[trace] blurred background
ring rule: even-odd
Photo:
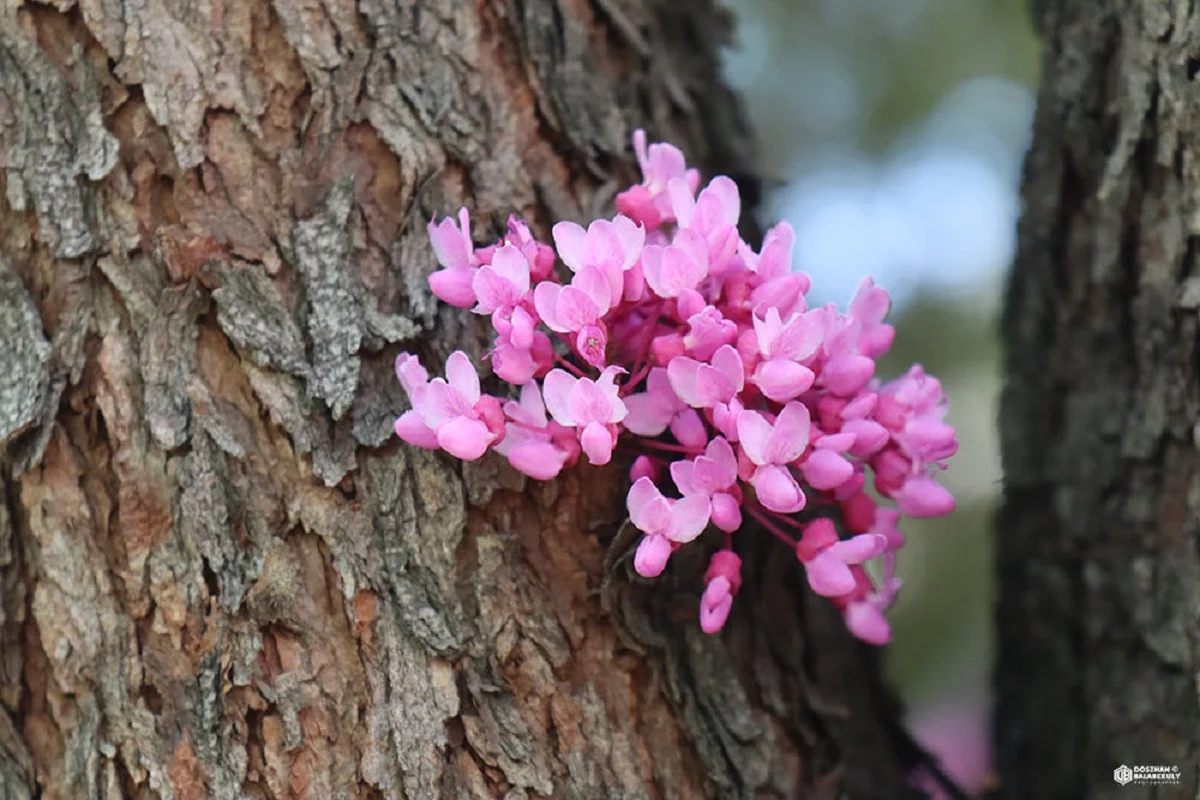
[[[909,542],[899,558],[905,588],[892,614],[896,637],[888,655],[889,671],[908,704],[913,731],[972,792],[987,780],[990,758],[988,726],[993,594],[991,520],[1001,483],[995,422],[999,380],[997,317],[1004,277],[1014,252],[1020,166],[1031,126],[1039,50],[1027,16],[1027,0],[724,0],[736,16],[736,46],[725,53],[728,79],[742,93],[759,142],[759,171],[774,182],[759,213],[764,226],[787,219],[796,229],[795,267],[813,276],[812,302],[846,304],[863,276],[870,275],[892,294],[896,344],[880,376],[891,379],[917,361],[943,380],[962,445],[944,479],[958,497],[958,511],[946,519],[905,527]]]

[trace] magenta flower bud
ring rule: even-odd
[[[826,389],[836,395],[845,396],[852,396],[862,389],[874,374],[875,364],[871,359],[858,354],[842,353],[827,360],[821,372],[821,378]]]
[[[872,461],[872,466],[874,470],[876,487],[885,494],[891,495],[898,491],[911,474],[911,464],[895,447],[882,450]]]
[[[950,492],[931,478],[924,476],[918,476],[906,481],[895,496],[900,512],[906,515],[919,518],[926,518],[942,516],[954,511],[955,501]]]
[[[875,524],[877,507],[875,502],[868,494],[860,491],[841,503],[842,516],[846,529],[851,533],[864,533],[870,531]]]
[[[505,432],[505,420],[500,401],[495,397],[488,395],[482,395],[475,405],[473,410],[484,423],[490,433],[497,438],[502,438]]]
[[[642,455],[635,460],[630,470],[630,477],[631,481],[636,481],[640,478],[645,477],[652,481],[657,481],[660,471],[658,462],[648,456]]]
[[[711,499],[711,520],[716,527],[728,533],[732,533],[740,529],[742,522],[742,515],[740,509],[740,504],[734,496],[728,493],[721,492],[713,495]]]
[[[700,626],[705,633],[712,634],[719,632],[726,622],[732,606],[733,594],[730,590],[729,580],[720,575],[708,584],[702,596],[700,604]]]

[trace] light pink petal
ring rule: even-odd
[[[706,449],[706,455],[713,463],[717,471],[718,486],[727,486],[732,485],[736,478],[737,464],[736,456],[730,443],[724,437],[715,437]]]
[[[794,513],[803,509],[807,499],[795,479],[787,469],[779,466],[768,465],[757,469],[754,475],[753,484],[759,500],[767,509],[781,513]]]
[[[596,422],[590,422],[584,428],[580,436],[580,443],[590,462],[595,465],[603,465],[608,463],[611,459],[614,444],[612,435],[602,423]]]
[[[575,332],[597,321],[600,312],[591,296],[576,286],[572,285],[563,288],[559,294],[557,306],[558,322],[567,331]]]
[[[649,478],[644,477],[634,481],[627,494],[627,509],[633,524],[641,530],[647,531],[647,510],[654,501],[662,498],[662,494]]]
[[[465,353],[461,351],[455,351],[448,358],[446,364],[446,373],[449,385],[461,393],[469,404],[473,406],[480,399],[480,380],[475,367]]]
[[[716,350],[711,360],[713,368],[722,373],[729,381],[735,392],[741,392],[744,387],[744,364],[741,357],[733,346],[726,344]]]
[[[887,538],[881,534],[865,533],[853,537],[849,539],[836,542],[825,551],[847,564],[860,564],[882,554],[887,548]]]
[[[597,309],[597,315],[601,315],[608,311],[613,302],[613,290],[605,273],[599,268],[592,266],[586,266],[578,272],[572,282],[572,286],[584,292],[590,299]]]
[[[839,597],[854,591],[857,584],[853,573],[845,563],[827,550],[819,554],[804,564],[810,586],[816,594],[827,597]]]
[[[779,464],[790,463],[799,457],[807,447],[811,423],[811,418],[807,407],[802,403],[794,401],[787,404],[777,418],[768,444],[767,455],[770,463]]]
[[[416,387],[426,385],[428,381],[428,374],[415,355],[403,351],[397,357],[395,364],[396,374],[405,392],[411,396]]]
[[[645,229],[624,215],[617,215],[613,220],[613,225],[621,243],[623,257],[621,265],[622,271],[627,271],[637,262],[645,243],[646,233]]]
[[[673,408],[663,404],[660,399],[648,393],[641,393],[628,396],[624,401],[628,413],[622,424],[631,432],[640,436],[656,436],[664,432],[675,413]]]
[[[595,220],[588,228],[585,240],[586,254],[585,259],[586,263],[600,267],[606,274],[610,270],[617,272],[623,271],[624,249],[619,236],[612,223],[606,220]]]
[[[452,306],[460,308],[469,308],[475,304],[477,300],[473,286],[474,271],[468,268],[447,268],[429,274],[428,282],[433,293],[442,300]]]
[[[520,394],[519,404],[522,414],[522,421],[543,428],[547,423],[546,411],[537,382],[530,381],[522,386]]]
[[[546,406],[551,415],[559,424],[570,427],[576,424],[571,414],[570,405],[570,399],[576,384],[577,379],[561,369],[554,369],[547,374],[543,382],[543,398]]]
[[[669,182],[667,187],[673,213],[680,226],[684,228],[690,226],[695,209],[695,202],[692,190],[682,178],[674,178]]]
[[[513,309],[510,319],[511,327],[509,334],[510,342],[516,347],[523,349],[530,349],[533,345],[536,321],[523,307],[518,306]]]
[[[824,327],[821,323],[821,317],[810,313],[796,314],[786,326],[775,343],[775,351],[777,355],[796,360],[803,360],[814,354],[821,345],[824,335]]]
[[[474,309],[475,313],[489,314],[498,309],[513,305],[519,299],[513,291],[512,284],[497,274],[491,267],[486,265],[475,272],[472,287],[478,302]]]
[[[525,295],[530,285],[530,265],[524,254],[517,247],[510,245],[505,245],[497,250],[492,257],[491,266],[498,276],[510,283],[515,290],[518,298]]]
[[[765,279],[769,279],[790,273],[794,240],[794,229],[786,222],[781,222],[768,231],[765,237],[760,257],[755,270]]]
[[[770,463],[768,455],[768,445],[772,432],[772,426],[760,413],[750,410],[744,410],[737,416],[737,426],[738,438],[742,448],[748,458],[755,464],[761,466]]]
[[[685,459],[673,462],[670,466],[670,474],[675,485],[682,495],[703,494],[693,483],[692,478],[694,467],[694,462]]]
[[[640,542],[635,555],[634,566],[637,573],[643,577],[652,578],[659,576],[664,570],[672,552],[671,542],[661,535],[646,535]]]
[[[865,323],[880,323],[886,316],[890,307],[890,299],[887,293],[875,285],[872,278],[868,277],[863,279],[849,305],[849,311],[852,316]]]
[[[413,398],[414,408],[430,428],[436,429],[457,416],[471,416],[473,404],[459,391],[448,384],[443,379],[439,378],[434,380]]]
[[[891,631],[888,623],[882,612],[871,603],[863,602],[851,602],[845,610],[844,617],[848,630],[857,638],[870,644],[881,646],[889,644],[891,640]]]
[[[460,416],[439,427],[437,431],[438,444],[450,454],[465,461],[475,460],[482,456],[494,438],[485,424],[481,421],[464,416]]]
[[[544,441],[530,440],[514,446],[508,453],[508,460],[513,467],[524,474],[537,480],[548,480],[558,475],[564,465],[564,454],[548,442]]]
[[[716,176],[701,193],[697,200],[692,224],[686,226],[708,231],[716,228],[736,225],[740,214],[740,198],[736,183],[726,176]]]
[[[686,408],[675,414],[670,424],[671,432],[680,443],[686,447],[698,449],[708,441],[708,433],[703,421],[697,411],[690,408]]]
[[[416,411],[408,411],[401,415],[394,424],[394,429],[397,436],[407,443],[426,449],[434,450],[440,447],[436,433],[426,425]]]
[[[546,281],[537,285],[534,291],[534,304],[539,316],[549,328],[560,333],[569,332],[569,328],[559,320],[558,307],[559,299],[564,286]]]
[[[687,543],[697,538],[707,525],[709,520],[710,505],[707,497],[694,495],[677,500],[671,507],[671,513],[673,520],[673,524],[666,533],[668,538],[677,543]]]
[[[677,357],[670,360],[666,369],[671,388],[681,401],[693,407],[703,407],[698,393],[697,384],[701,363],[686,357]]]
[[[586,264],[585,230],[576,223],[568,221],[562,221],[553,226],[552,234],[559,257],[573,271],[577,271]]]
[[[444,267],[455,268],[464,268],[468,266],[470,256],[469,243],[464,231],[460,230],[453,218],[445,218],[439,223],[429,222],[427,229],[436,258]],[[463,215],[463,221],[467,222],[468,218]],[[460,214],[465,214],[465,207]]]
[[[765,357],[773,356],[776,341],[782,333],[784,327],[778,309],[773,307],[767,309],[764,317],[754,316],[753,323],[761,355]]]
[[[753,378],[754,382],[767,397],[776,402],[785,403],[796,398],[811,388],[815,378],[813,371],[793,361],[782,358],[773,358],[760,362]]]
[[[676,296],[687,290],[694,289],[699,282],[705,275],[705,270],[703,264],[681,248],[672,246],[665,251],[663,257],[663,278],[665,284],[674,288],[671,296]]]
[[[569,398],[569,407],[572,419],[580,426],[595,422],[607,423],[612,414],[612,402],[609,396],[595,383],[588,379],[579,379],[573,389]]]

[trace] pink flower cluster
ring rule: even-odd
[[[718,176],[700,191],[700,176],[671,144],[649,145],[640,130],[633,138],[644,181],[617,196],[618,215],[583,227],[568,221],[553,226],[554,247],[536,240],[525,223],[512,217],[503,240],[479,249],[471,241],[468,211],[428,227],[441,268],[428,279],[435,295],[454,306],[489,315],[497,335],[489,356],[494,374],[520,390],[514,400],[482,394],[477,370],[462,351],[449,356],[443,378],[431,379],[412,354],[400,354],[395,369],[413,407],[396,421],[396,433],[406,442],[472,461],[493,448],[525,475],[545,481],[581,459],[606,465],[620,442],[634,455],[627,503],[630,519],[643,533],[634,566],[643,577],[659,576],[676,550],[694,540],[711,524],[725,535],[725,547],[713,554],[700,607],[701,628],[711,633],[722,628],[741,583],[741,563],[731,544],[746,515],[787,544],[805,568],[812,591],[832,599],[857,637],[880,645],[891,639],[884,613],[896,597],[895,554],[905,541],[897,527],[900,516],[933,517],[952,512],[955,500],[934,478],[958,447],[939,382],[917,366],[889,384],[875,379],[875,362],[891,345],[895,330],[884,322],[891,299],[868,278],[863,281],[844,314],[832,306],[808,307],[809,277],[791,270],[793,231],[785,222],[770,230],[759,253],[739,237],[740,197],[734,181]],[[874,579],[863,566],[880,558],[883,576]],[[667,474],[678,497],[663,494]],[[866,491],[869,471],[876,495]]]

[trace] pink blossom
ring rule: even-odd
[[[770,422],[759,412],[748,410],[742,412],[738,419],[739,442],[744,453],[757,468],[751,481],[758,495],[759,500],[767,509],[782,513],[792,513],[805,507],[806,498],[787,466],[801,456],[808,444],[810,416],[807,408],[802,403],[792,402],[786,405],[774,423]]]
[[[891,635],[885,614],[900,584],[893,572],[902,517],[938,516],[952,512],[955,499],[936,479],[959,446],[940,383],[918,366],[888,383],[876,379],[877,359],[890,347],[895,331],[885,322],[891,299],[868,278],[862,282],[844,313],[832,304],[809,308],[810,277],[791,270],[795,233],[785,222],[769,229],[758,252],[737,234],[742,202],[735,182],[717,175],[701,191],[699,175],[670,144],[649,144],[641,130],[633,138],[643,181],[617,195],[617,216],[588,223],[560,222],[551,227],[554,248],[538,240],[527,223],[511,216],[503,239],[480,248],[472,245],[468,212],[428,225],[440,269],[428,278],[439,298],[489,317],[496,336],[486,356],[497,379],[519,389],[519,399],[505,402],[481,392],[479,375],[461,351],[449,357],[445,378],[431,378],[411,354],[400,354],[395,371],[413,406],[395,421],[396,434],[408,443],[472,460],[492,448],[532,479],[549,480],[585,456],[593,465],[610,462],[620,437],[634,453],[628,502],[631,517],[644,534],[633,563],[642,576],[659,575],[674,551],[689,544],[710,521],[725,534],[726,548],[713,557],[700,605],[700,625],[708,633],[722,628],[741,583],[740,563],[729,547],[746,513],[780,539],[793,543],[812,587],[842,611],[848,629],[863,641],[885,644]],[[682,498],[665,498],[653,484],[668,468]],[[886,575],[876,584],[861,563],[882,554]],[[553,268],[559,257],[571,272],[568,284],[561,284]]]
[[[736,488],[737,476],[737,459],[728,441],[722,437],[716,437],[708,445],[703,455],[691,460],[679,460],[671,464],[670,471],[675,485],[684,496],[701,496],[709,499],[711,519],[717,527],[731,533],[741,528],[740,493]]]
[[[733,551],[727,549],[714,552],[705,576],[706,588],[700,601],[700,622],[703,632],[711,634],[718,632],[724,625],[731,609],[733,599],[740,588],[742,581],[740,572],[741,560]]]
[[[586,378],[577,378],[560,369],[552,370],[544,379],[544,399],[552,417],[561,425],[578,429],[579,441],[590,462],[599,465],[609,463],[616,440],[615,425],[625,419],[627,411],[614,382],[617,375],[625,371],[619,367],[608,367],[596,382]]]
[[[427,227],[436,258],[445,269],[432,273],[428,280],[434,294],[454,307],[468,308],[476,302],[473,289],[474,269],[481,262],[475,257],[470,235],[469,214],[467,208],[461,208],[458,225],[452,218],[443,219],[441,223],[430,222]]]
[[[646,534],[639,546],[635,559],[635,569],[644,577],[654,577],[661,573],[671,552],[671,543],[683,544],[692,541],[704,530],[709,520],[707,499],[699,496],[687,497],[677,500],[666,499],[647,477],[636,480],[627,495],[627,508],[634,525]]]
[[[744,388],[744,379],[742,362],[736,351],[730,345],[722,345],[713,355],[711,365],[683,356],[676,357],[670,361],[667,372],[671,387],[679,398],[694,408],[710,408],[718,403],[728,403]]]
[[[818,518],[806,526],[802,539],[797,549],[797,555],[805,566],[810,586],[819,596],[836,597],[855,591],[856,579],[849,566],[861,564],[885,552],[887,541],[882,535],[868,533],[858,535],[846,540],[839,539],[832,523],[828,518]]]
[[[493,448],[508,458],[510,464],[519,471],[538,480],[548,480],[558,474],[564,466],[576,460],[580,450],[573,431],[548,420],[540,391],[536,382],[529,382],[522,387],[520,401],[510,401],[504,405],[504,413],[511,421],[505,426],[505,438]]]
[[[494,398],[481,396],[479,378],[467,355],[457,350],[448,359],[446,365],[448,380],[437,378],[422,386],[412,380],[418,374],[411,366],[411,355],[402,367],[398,360],[397,371],[405,371],[413,385],[409,394],[414,410],[401,418],[405,423],[397,422],[397,433],[411,443],[420,446],[427,446],[430,441],[425,431],[432,432],[438,445],[452,455],[465,460],[477,460],[497,438],[502,426],[499,403]],[[417,428],[412,413],[416,413],[426,429]]]
[[[752,379],[766,397],[781,403],[794,399],[808,390],[814,384],[815,376],[813,371],[799,362],[815,354],[821,343],[821,328],[816,318],[802,313],[793,314],[785,323],[776,308],[768,308],[763,319],[756,316],[752,319],[762,358]]]

